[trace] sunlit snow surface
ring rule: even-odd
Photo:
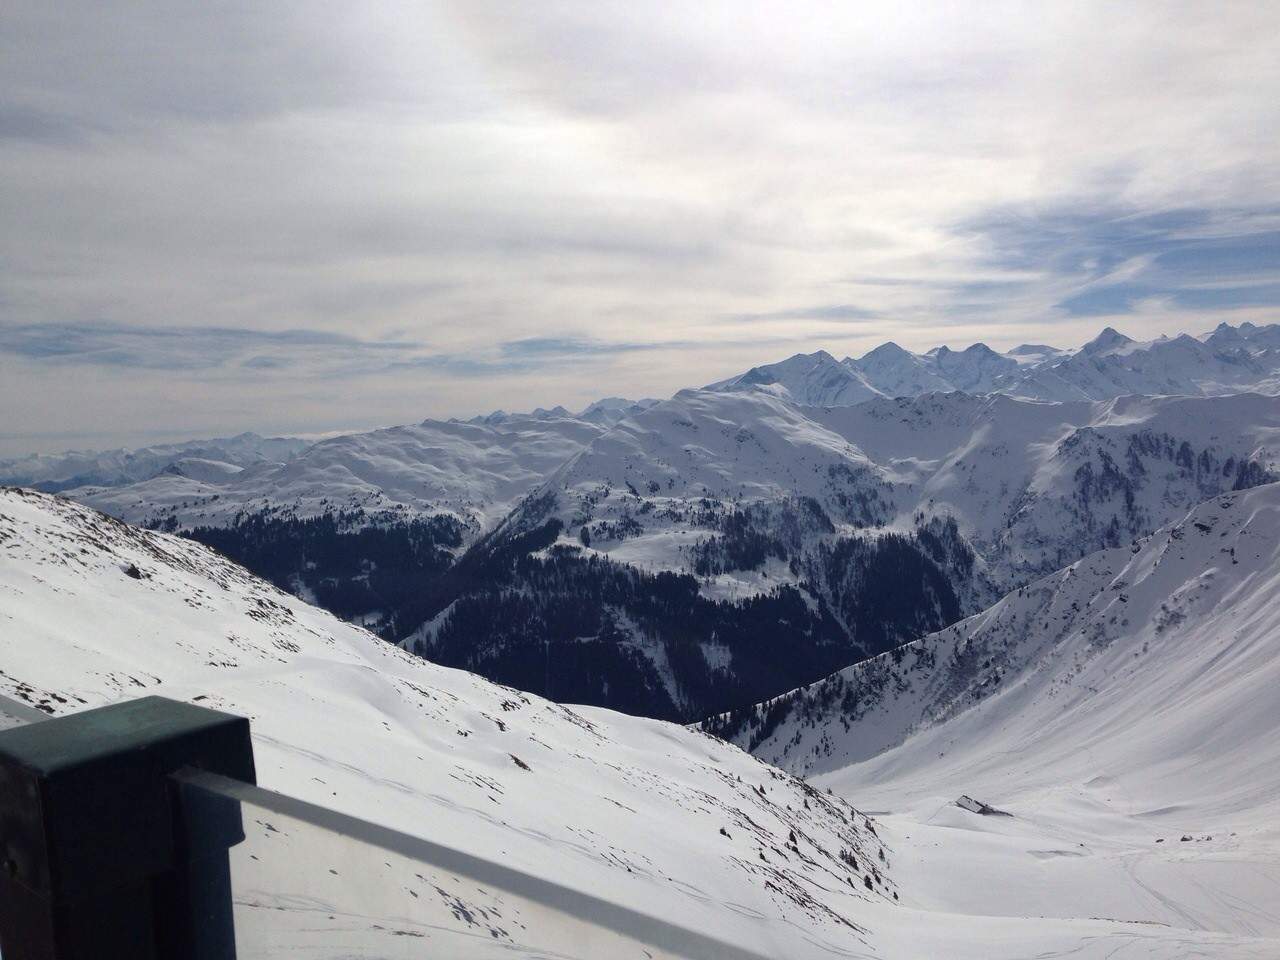
[[[793,699],[780,725],[761,742],[746,731],[756,753],[877,811],[898,854],[894,868],[908,906],[925,910],[900,955],[1044,957],[1280,957],[1280,484],[1214,498],[1133,548],[1101,552],[1009,596],[990,610],[907,647],[898,659],[888,654],[805,689]],[[953,805],[968,794],[1013,816],[980,816]]]
[[[678,726],[592,709],[571,709],[420,660],[267,585],[191,541],[136,530],[79,505],[40,494],[0,488],[0,692],[59,713],[155,692],[251,717],[260,782],[265,786],[496,861],[771,956],[808,957],[884,955],[877,938],[894,912],[893,850],[885,854],[866,817],[729,745]],[[317,880],[297,873],[320,865],[284,855],[263,864],[278,880],[258,883],[253,895],[275,924],[295,922],[300,944],[314,942]],[[462,931],[473,929],[493,906],[493,895],[450,882],[423,882],[418,897],[460,898],[462,909],[447,911]],[[385,932],[357,913],[341,943],[359,942],[359,923],[367,922],[371,942],[385,943]],[[354,858],[325,866],[360,885],[361,860]]]

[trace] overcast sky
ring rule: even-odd
[[[85,2],[6,0],[0,22],[0,455],[239,432],[319,432],[558,403],[576,407],[604,394],[664,396],[804,349],[856,355],[889,338],[909,348],[1038,342],[1075,346],[1109,323],[1134,336],[1207,330],[1220,321],[1280,321],[1280,4],[1272,3],[775,3],[486,3]]]

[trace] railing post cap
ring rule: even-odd
[[[195,767],[252,783],[256,782],[248,719],[156,695],[55,718],[0,732],[0,866],[11,879],[41,897],[60,899],[118,887],[160,874],[174,866],[180,845],[168,775],[183,767]]]

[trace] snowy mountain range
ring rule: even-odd
[[[1275,957],[1280,939],[1280,694],[1280,398],[1270,386],[1278,328],[1246,326],[1139,345],[1110,330],[1075,353],[1031,344],[1000,355],[983,347],[912,354],[887,344],[857,361],[805,355],[660,402],[605,399],[573,415],[562,408],[388,428],[288,449],[261,438],[177,445],[148,458],[145,478],[69,489],[64,496],[0,489],[0,691],[55,714],[154,691],[251,716],[263,784],[492,859],[773,957],[999,957]],[[343,894],[332,870],[296,871],[294,858],[266,874],[261,900],[283,949],[389,951],[387,926],[353,915],[323,931],[303,904]],[[425,876],[400,884],[383,908],[418,934],[516,938],[483,918],[515,907],[458,877]],[[80,468],[50,466],[42,482],[57,487]],[[75,501],[79,498],[155,529],[131,527]]]
[[[889,341],[857,359],[837,360],[825,351],[796,355],[781,362],[752,368],[745,373],[707,386],[708,390],[762,390],[807,406],[845,406],[877,397],[916,396],[931,392],[1000,393],[1019,398],[1062,401],[1112,399],[1128,395],[1213,396],[1239,392],[1280,393],[1280,325],[1258,326],[1247,322],[1235,327],[1225,323],[1198,338],[1189,335],[1138,342],[1109,327],[1075,352],[1036,344],[1023,344],[1002,354],[979,342],[957,352],[944,345],[916,355]]]
[[[569,708],[424,661],[264,583],[233,563],[186,539],[132,528],[85,507],[34,492],[0,488],[0,692],[56,714],[153,693],[250,716],[260,784],[494,861],[770,956],[817,958],[873,950],[898,890],[871,821],[844,801],[828,796],[720,741],[681,727],[590,708]],[[380,928],[369,916],[345,916],[333,930],[318,927],[311,878],[292,861],[276,859],[257,904],[269,914],[279,956],[346,943],[358,956],[397,955],[411,935],[415,951],[454,930],[514,949],[523,933],[490,920],[507,914],[501,895],[450,875],[420,875],[393,887],[399,900],[376,905],[397,926]],[[360,885],[362,862],[349,846],[328,872]],[[383,866],[380,854],[362,868]]]
[[[447,514],[472,534],[491,527],[549,473],[631,411],[644,406],[616,399],[593,404],[576,416],[561,407],[524,414],[495,413],[469,420],[427,420],[422,423],[338,436],[307,445],[284,463],[262,463],[255,468],[221,475],[196,475],[178,462],[136,484],[77,488],[68,495],[128,521],[184,529],[202,526],[229,526],[242,514],[284,515],[303,519],[340,511],[357,514],[367,522],[380,523]]]
[[[499,411],[465,421],[426,420],[419,424],[336,437],[319,443],[298,463],[287,462],[312,446],[308,441],[243,435],[233,438],[98,453],[76,452],[0,461],[0,482],[61,491],[136,523],[170,523],[181,529],[231,523],[238,512],[268,510],[310,516],[339,508],[356,509],[372,515],[453,513],[468,527],[490,529],[517,501],[594,436],[659,403],[611,397],[594,402],[575,414],[560,406],[517,415]],[[979,343],[958,352],[942,345],[919,355],[887,342],[858,359],[837,360],[822,351],[758,367],[705,388],[708,392],[766,392],[803,407],[849,406],[869,400],[951,392],[992,393],[1037,400],[1105,400],[1130,395],[1213,396],[1244,392],[1280,393],[1280,325],[1241,324],[1238,328],[1223,324],[1209,334],[1136,342],[1110,328],[1075,352],[1029,343],[1000,354]],[[235,467],[256,467],[243,475]]]
[[[558,470],[493,533],[475,544],[442,579],[400,611],[390,635],[425,656],[574,702],[603,703],[633,712],[691,721],[734,701],[746,705],[788,678],[817,678],[828,666],[873,655],[978,611],[998,596],[1100,548],[1128,545],[1206,498],[1273,479],[1280,466],[1280,399],[1255,395],[1209,398],[1127,398],[1103,402],[1050,403],[957,393],[875,401],[840,408],[801,408],[763,392],[686,391],[617,425]]]
[[[1280,400],[1269,394],[1280,326],[1244,326],[1139,344],[1110,329],[1075,352],[1030,343],[999,355],[983,345],[913,354],[887,343],[856,361],[806,354],[661,401],[600,400],[574,415],[563,408],[419,424],[342,436],[312,444],[283,462],[223,468],[219,461],[189,456],[134,484],[72,488],[65,494],[140,525],[187,535],[216,548],[275,584],[432,659],[552,697],[685,722],[762,700],[976,613],[1005,593],[1093,552],[1144,537],[1206,498],[1272,480],[1280,469]]]

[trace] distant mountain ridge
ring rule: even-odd
[[[705,386],[712,391],[759,389],[804,406],[846,406],[881,397],[893,398],[935,392],[1002,393],[1021,398],[1047,400],[1111,399],[1123,395],[1211,396],[1242,392],[1280,393],[1280,324],[1258,325],[1247,322],[1234,326],[1224,323],[1208,333],[1138,342],[1109,327],[1075,351],[1038,344],[1024,344],[1000,353],[979,342],[959,351],[943,345],[915,354],[890,340],[859,357],[839,360],[826,351],[793,356]],[[80,487],[120,486],[150,479],[173,463],[190,458],[247,467],[262,463],[282,463],[313,444],[309,440],[244,433],[237,436],[105,451],[72,451],[0,460],[0,482],[57,492]],[[561,406],[522,413],[495,411],[463,421],[423,421],[427,424],[463,422],[482,426],[576,419],[607,427],[660,401],[605,397],[574,413]],[[115,509],[127,509],[124,502],[108,504]]]
[[[277,585],[349,619],[374,626],[393,615],[410,597],[448,568],[462,550],[497,523],[556,468],[630,412],[656,402],[613,398],[592,404],[576,416],[561,408],[523,413],[496,412],[467,420],[426,420],[421,423],[332,437],[310,444],[287,461],[229,471],[215,464],[179,458],[142,482],[119,486],[89,486],[66,491],[68,496],[133,523],[172,532],[181,531],[224,552]]]
[[[919,355],[888,341],[859,358],[836,359],[828,353],[798,354],[780,362],[754,367],[742,374],[707,386],[709,390],[766,390],[798,404],[816,406],[845,406],[876,397],[915,396],[930,392],[1001,393],[1020,398],[1055,401],[1112,399],[1124,395],[1210,396],[1249,391],[1270,394],[1280,393],[1280,325],[1258,326],[1247,322],[1235,327],[1222,323],[1211,333],[1138,342],[1109,327],[1075,352],[1028,343],[1000,353],[979,342],[959,351],[941,345]]]
[[[47,492],[57,492],[87,486],[119,486],[149,479],[184,461],[203,461],[217,466],[210,469],[229,474],[237,473],[239,468],[284,462],[308,447],[311,441],[287,437],[266,438],[247,431],[234,437],[155,445],[141,448],[103,451],[70,451],[60,454],[37,454],[25,457],[0,460],[0,483],[30,487]]]
[[[302,446],[285,462],[262,462],[246,472],[185,468],[184,460],[200,441],[182,445],[182,454],[140,482],[127,485],[89,485],[69,492],[72,497],[132,522],[185,530],[200,526],[226,526],[244,513],[272,513],[307,518],[342,511],[385,523],[449,513],[467,531],[491,527],[544,477],[594,437],[630,413],[658,402],[611,399],[595,402],[576,415],[560,407],[516,414],[499,411],[465,420],[425,420],[420,423],[335,436]]]

